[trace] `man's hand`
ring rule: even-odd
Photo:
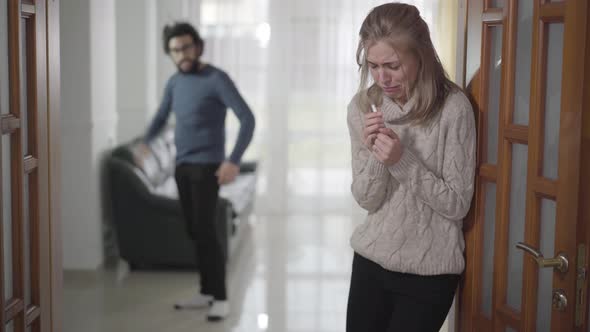
[[[385,127],[383,119],[383,114],[380,110],[376,112],[372,112],[364,114],[365,120],[365,127],[363,131],[363,138],[365,146],[370,150],[372,150],[376,138],[378,134],[380,129]]]
[[[395,132],[389,128],[381,128],[378,133],[373,146],[372,150],[376,158],[381,162],[387,166],[392,166],[398,162],[401,158],[403,151],[403,146],[399,138]]]
[[[224,161],[220,166],[216,172],[215,174],[218,178],[218,183],[221,185],[229,183],[233,181],[238,174],[239,172],[239,166],[229,161]]]

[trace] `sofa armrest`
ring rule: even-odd
[[[110,187],[112,198],[123,195],[140,203],[155,209],[161,210],[163,213],[178,214],[181,212],[179,202],[175,199],[170,198],[152,193],[151,185],[140,170],[135,169],[134,166],[125,161],[112,158],[109,162],[109,169],[111,182]]]
[[[240,173],[252,173],[256,172],[257,166],[257,162],[255,161],[248,161],[240,163]]]

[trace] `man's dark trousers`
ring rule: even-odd
[[[196,255],[198,261],[201,279],[201,294],[211,295],[217,300],[227,300],[225,281],[226,269],[221,239],[217,227],[217,220],[216,216],[219,190],[218,178],[215,173],[219,167],[220,163],[200,164],[188,164],[184,163],[176,167],[175,177],[188,233],[195,243]]]

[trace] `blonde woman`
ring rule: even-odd
[[[353,178],[352,193],[359,205],[367,211],[366,220],[355,229],[351,239],[354,255],[347,314],[347,332],[424,331],[439,331],[450,308],[460,276],[464,268],[462,221],[469,210],[473,193],[476,137],[474,119],[470,103],[458,87],[447,78],[430,38],[428,27],[414,6],[398,3],[391,3],[375,7],[365,19],[361,27],[357,56],[361,77],[359,91],[348,106],[348,123],[351,141]]]

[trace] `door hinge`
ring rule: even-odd
[[[576,288],[575,311],[575,327],[581,327],[584,322],[584,307],[585,295],[584,288],[586,277],[587,272],[586,263],[586,248],[585,244],[579,244],[578,246],[576,264]]]

